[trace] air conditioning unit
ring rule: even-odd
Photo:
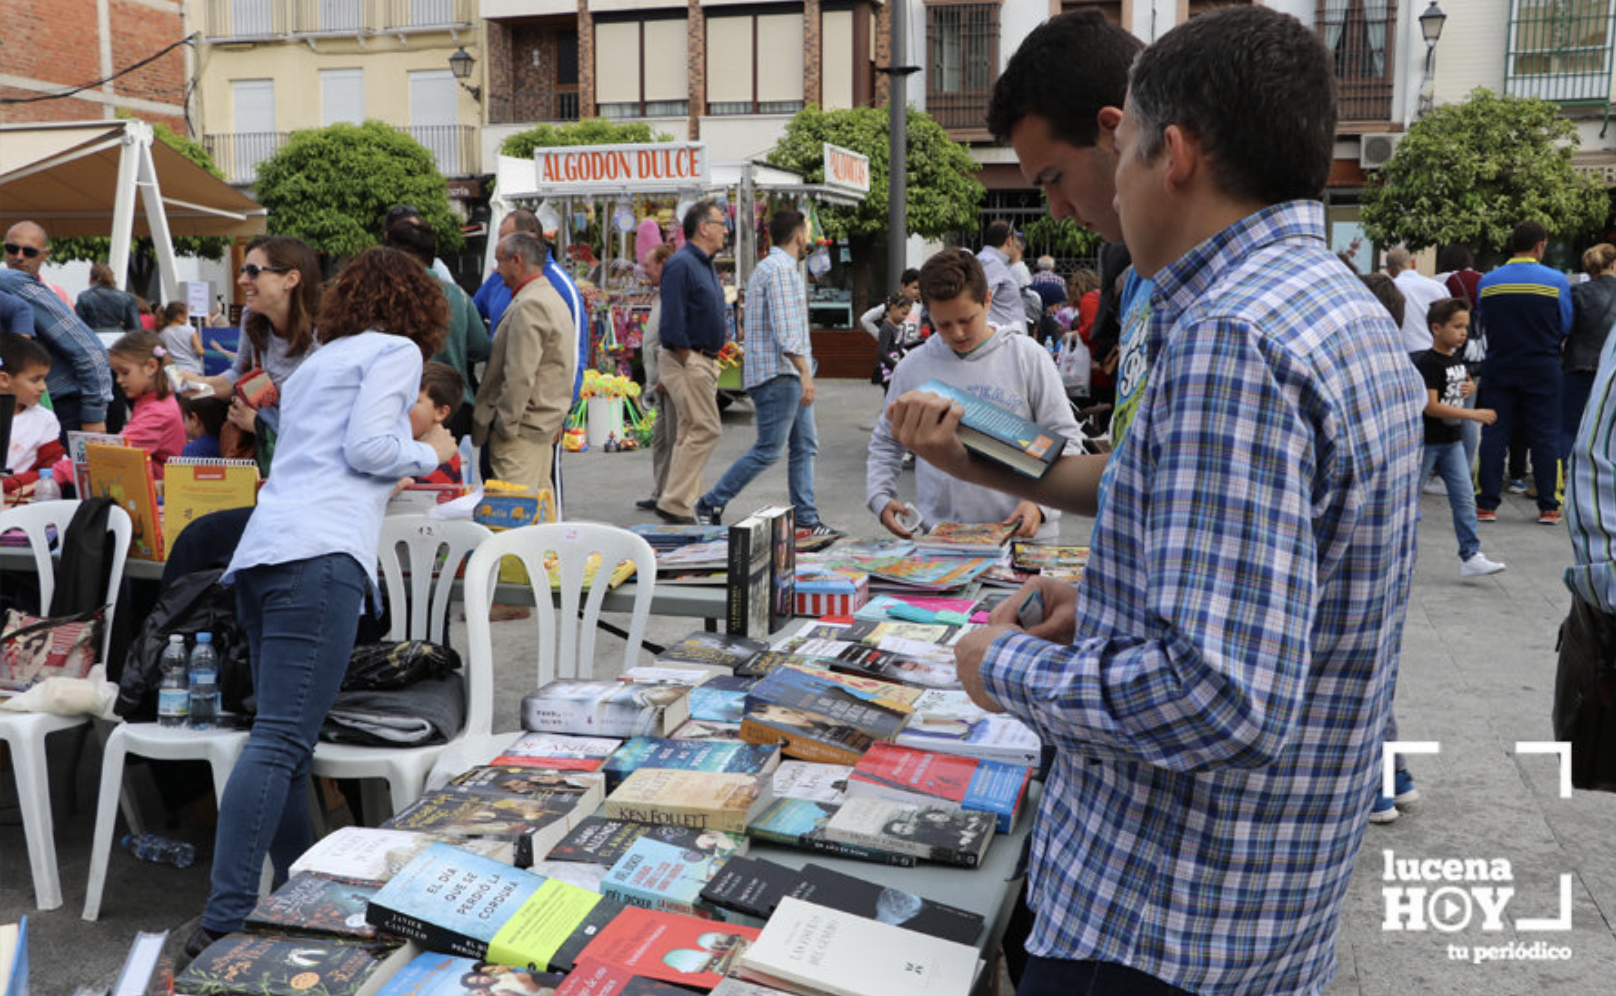
[[[1368,133],[1360,136],[1359,164],[1363,169],[1370,170],[1382,168],[1391,160],[1397,145],[1402,139],[1402,133]]]

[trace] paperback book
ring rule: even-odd
[[[829,839],[825,833],[825,826],[840,807],[835,804],[795,798],[778,799],[757,817],[748,828],[748,834],[759,839],[815,853],[911,868],[916,862],[915,855]]]
[[[746,663],[737,667],[735,676],[756,679],[761,678],[781,667],[791,665],[822,670],[828,666],[828,661],[807,655],[776,650],[767,650],[757,654]]]
[[[1001,464],[1027,477],[1040,480],[1060,456],[1067,442],[1059,433],[1041,426],[1008,409],[936,379],[923,383],[919,390],[937,394],[961,406],[965,410],[958,431],[962,443],[973,454]]]
[[[975,868],[986,854],[995,832],[995,821],[991,814],[963,810],[942,805],[917,805],[870,797],[851,796],[830,816],[824,827],[824,836],[830,840],[881,850],[911,855],[923,861]]]
[[[776,505],[764,509],[757,514],[767,525],[771,553],[769,573],[770,597],[768,625],[768,633],[778,631],[795,616],[795,576],[797,551],[794,507],[790,505]]]
[[[806,760],[853,765],[874,742],[893,738],[907,719],[908,711],[873,701],[864,693],[810,670],[787,667],[771,672],[749,693],[740,733],[742,739],[750,743],[779,744],[786,755]]]
[[[609,869],[602,882],[602,894],[625,905],[664,910],[707,918],[713,915],[712,909],[701,900],[702,890],[726,861],[709,851],[686,851],[676,846],[648,837],[642,837]]]
[[[1035,732],[1012,716],[987,712],[975,704],[963,690],[930,690],[922,696],[908,722],[894,740],[901,745],[926,750],[1036,767],[1041,761],[1041,741]]]
[[[692,689],[689,696],[689,707],[692,720],[740,724],[742,718],[746,694],[756,684],[756,679],[731,676],[712,679]]]
[[[694,631],[677,643],[668,646],[654,659],[658,665],[700,664],[721,665],[733,671],[757,654],[768,649],[766,642],[728,634]]]
[[[773,778],[773,793],[778,798],[798,798],[838,805],[845,799],[849,777],[853,770],[852,766],[789,760],[785,760],[775,770]]]
[[[770,618],[772,556],[770,544],[770,523],[755,513],[731,526],[729,534],[726,588],[726,633],[757,639],[765,639],[771,631]]]
[[[309,872],[350,881],[368,882],[379,885],[388,881],[430,846],[443,840],[439,835],[403,830],[351,826],[341,828],[320,839],[294,861],[289,870],[290,875]],[[510,866],[516,859],[515,848],[507,841],[466,839],[454,841],[457,847]]]
[[[463,793],[489,795],[510,795],[542,802],[548,809],[592,812],[603,799],[607,778],[600,772],[549,770],[519,765],[481,765],[469,769],[449,781],[447,788]]]
[[[798,871],[799,880],[787,894],[813,903],[958,943],[976,945],[985,927],[985,918],[973,912],[933,901],[914,894],[846,874],[828,867],[809,862]]]
[[[534,732],[564,733],[613,738],[641,736],[664,736],[688,719],[688,688],[682,686],[604,681],[557,680],[523,697],[521,709],[524,729]]]
[[[600,812],[603,817],[648,823],[662,823],[744,834],[748,823],[770,801],[768,777],[741,773],[648,768],[634,771],[608,796]]]
[[[582,958],[555,991],[553,996],[689,996],[689,990],[635,974],[620,968]]]
[[[720,867],[701,891],[701,900],[724,920],[761,927],[774,910],[780,898],[790,894],[801,880],[801,873],[796,869],[763,859],[748,857],[732,858]]]
[[[768,775],[778,766],[780,759],[778,747],[737,742],[683,740],[655,737],[637,737],[630,740],[611,756],[603,769],[608,789],[615,789],[628,775],[637,770],[651,768],[714,772],[734,772],[757,775]]]
[[[938,522],[916,540],[916,554],[922,556],[963,554],[993,558],[1000,556],[1017,527],[1014,523],[976,523]]]
[[[390,942],[237,933],[226,935],[204,949],[173,981],[174,992],[186,996],[305,996],[312,991],[328,996],[361,996],[369,979],[391,960],[405,961],[410,952]]]
[[[661,911],[631,907],[625,909],[584,948],[580,959],[601,962],[631,973],[705,991],[711,989],[734,965],[737,959],[759,933],[755,928]]]
[[[593,771],[599,768],[610,754],[623,744],[620,738],[581,736],[536,732],[522,734],[491,763],[498,766],[524,766],[552,769]]]
[[[416,956],[397,971],[378,992],[377,996],[487,996],[491,993],[500,994],[541,996],[563,983],[565,976],[558,973],[541,972],[446,954],[427,952]]]
[[[491,839],[509,842],[516,850],[514,862],[519,868],[529,865],[537,855],[542,855],[564,836],[576,819],[571,808],[555,808],[548,800],[441,789],[426,794],[385,823],[388,828],[422,831],[449,837]]]
[[[639,839],[646,838],[668,844],[684,851],[708,855],[720,861],[744,852],[747,846],[747,838],[743,835],[693,827],[651,824],[589,815],[545,856],[549,862],[593,863],[608,866],[615,864]]]
[[[302,871],[290,877],[286,883],[269,895],[261,898],[245,919],[245,929],[249,932],[287,934],[325,934],[363,939],[375,938],[377,930],[365,920],[366,907],[379,888],[380,884],[349,881]]]
[[[859,761],[848,781],[848,798],[870,797],[923,805],[939,804],[992,815],[999,833],[1010,833],[1026,792],[1032,769],[1026,766],[916,749],[888,743],[876,743]]]

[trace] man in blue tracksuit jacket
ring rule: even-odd
[[[1479,284],[1480,309],[1488,334],[1488,352],[1483,366],[1478,406],[1496,410],[1497,422],[1483,427],[1479,460],[1478,521],[1494,521],[1500,501],[1504,459],[1511,436],[1518,424],[1527,437],[1536,484],[1540,523],[1552,525],[1561,521],[1557,495],[1559,458],[1557,432],[1561,402],[1560,344],[1570,331],[1573,313],[1569,282],[1565,275],[1540,263],[1548,241],[1545,226],[1532,220],[1516,225],[1508,244],[1510,260],[1482,278]]]

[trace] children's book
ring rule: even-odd
[[[736,975],[744,979],[785,987],[804,996],[967,996],[973,989],[981,959],[975,946],[948,941],[786,896],[755,942],[738,958]]]
[[[1025,796],[1032,771],[1031,767],[904,747],[889,743],[878,743],[871,747],[855,767],[848,784],[849,798],[872,797],[924,805],[941,804],[992,815],[1001,834],[1010,832]]]
[[[876,849],[913,855],[921,860],[964,867],[977,867],[992,842],[995,826],[993,814],[968,811],[940,804],[918,805],[871,797],[851,796],[826,822],[823,833],[827,839]]]
[[[1003,407],[936,379],[921,384],[919,390],[937,394],[960,405],[965,411],[959,427],[960,441],[974,454],[1001,464],[1033,479],[1041,479],[1062,453],[1067,440],[1054,430],[1047,429]]]
[[[504,994],[531,994],[539,996],[563,983],[564,975],[490,963],[466,957],[428,952],[418,955],[397,971],[378,991],[377,996],[487,996],[490,992]]]
[[[166,462],[164,470],[163,531],[165,542],[170,550],[187,525],[210,512],[254,506],[260,474],[255,461],[175,457]]]
[[[916,541],[916,554],[920,556],[966,554],[994,558],[1000,555],[1017,527],[1014,523],[978,523],[938,522]]]
[[[558,680],[524,696],[521,706],[523,729],[536,732],[576,734],[615,738],[642,736],[663,736],[688,719],[688,688],[683,686],[606,681]]]
[[[992,559],[973,557],[956,557],[941,559],[924,559],[916,557],[860,560],[855,562],[856,566],[870,575],[872,591],[878,586],[912,592],[942,592],[961,588],[973,581],[996,564]]]
[[[987,712],[975,704],[963,690],[938,690],[926,691],[917,702],[908,722],[895,739],[896,743],[913,748],[1028,766],[1037,766],[1041,759],[1041,741],[1035,732],[1012,716]]]
[[[674,845],[648,837],[642,837],[609,869],[602,883],[602,894],[630,906],[659,909],[707,918],[713,917],[713,910],[701,901],[702,890],[727,860],[709,852],[688,852]]]
[[[578,736],[550,733],[532,732],[521,735],[490,763],[501,766],[526,766],[548,769],[595,771],[604,763],[606,758],[622,744],[622,740],[617,738]]]
[[[128,441],[118,433],[98,433],[79,431],[68,431],[68,455],[73,467],[76,494],[83,498],[94,494],[88,460],[88,447],[93,444],[100,445],[125,447],[129,445]]]
[[[705,991],[711,989],[733,967],[738,957],[759,934],[755,928],[661,911],[631,907],[625,909],[585,947],[579,959],[597,961],[636,974]]]
[[[769,522],[755,513],[729,528],[726,592],[726,633],[756,639],[765,639],[771,631],[770,620],[772,558]]]
[[[892,617],[888,614],[899,606],[905,605],[933,612],[945,611],[968,615],[978,606],[978,600],[969,598],[953,598],[899,593],[875,595],[854,613],[855,620],[885,621]]]
[[[720,861],[745,852],[748,839],[742,835],[700,828],[667,824],[653,824],[589,815],[545,856],[551,862],[594,863],[609,866],[615,864],[639,839],[648,838],[677,847],[682,850],[711,856]]]
[[[630,740],[609,758],[604,768],[608,789],[615,789],[633,771],[646,768],[658,768],[713,772],[737,772],[756,775],[767,775],[779,765],[780,753],[776,747],[748,743],[683,741],[669,738],[639,737]]]
[[[149,453],[137,447],[91,444],[86,449],[91,482],[91,495],[109,498],[128,513],[132,521],[132,535],[129,558],[162,562],[166,558],[158,506],[154,471]]]
[[[599,814],[603,816],[646,823],[662,823],[744,834],[750,819],[769,804],[771,782],[770,777],[739,773],[646,768],[632,772],[607,798]]]
[[[174,979],[173,991],[184,996],[305,996],[314,991],[326,996],[359,996],[368,991],[371,977],[407,962],[414,953],[391,942],[236,933],[224,936],[205,949]]]
[[[916,895],[853,876],[809,862],[798,871],[798,880],[789,891],[788,895],[827,907],[958,943],[976,945],[985,926],[985,918],[973,912],[933,901]]]
[[[829,856],[848,858],[905,867],[912,867],[916,863],[915,855],[829,839],[824,832],[824,827],[839,808],[837,804],[797,798],[779,798],[748,825],[748,834],[756,838]]]
[[[379,888],[380,884],[351,881],[304,872],[290,877],[286,883],[271,894],[260,899],[245,921],[245,929],[250,932],[288,934],[326,934],[364,939],[376,937],[376,929],[365,920],[366,906]]]

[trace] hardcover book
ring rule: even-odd
[[[766,508],[757,514],[768,524],[771,554],[770,571],[770,597],[768,631],[772,633],[784,627],[795,615],[795,572],[796,568],[795,511],[792,505],[777,505]]]
[[[765,639],[771,631],[769,618],[772,556],[770,546],[770,528],[768,522],[754,514],[731,526],[729,534],[726,585],[726,633],[757,639]]]
[[[780,753],[776,747],[738,742],[677,740],[670,738],[637,737],[630,740],[608,760],[603,770],[608,788],[614,790],[632,772],[641,769],[652,768],[715,772],[735,772],[757,775],[768,775],[779,765]]]
[[[440,842],[440,836],[403,830],[349,826],[341,828],[318,840],[290,866],[289,873],[311,872],[345,880],[367,882],[379,885],[388,881],[431,845]],[[515,860],[515,849],[511,844],[497,840],[455,840],[456,846],[510,866]]]
[[[565,977],[558,973],[541,972],[451,955],[429,952],[416,956],[396,972],[378,991],[377,996],[486,996],[490,993],[509,994],[531,994],[539,996],[560,985]]]
[[[610,754],[621,746],[622,740],[618,738],[578,736],[550,733],[524,733],[490,763],[501,766],[527,766],[551,769],[594,771],[599,768]]]
[[[923,805],[941,804],[965,810],[988,813],[994,817],[999,833],[1010,833],[1031,777],[1031,767],[909,748],[889,743],[876,743],[859,761],[848,781],[849,798],[870,797]]]
[[[708,991],[731,969],[748,944],[759,935],[755,928],[661,911],[627,907],[585,947],[579,959],[597,961],[635,974]]]
[[[92,444],[87,447],[88,470],[94,496],[109,498],[128,513],[133,523],[129,558],[163,562],[166,556],[156,491],[154,467],[148,451],[135,447]]]
[[[658,665],[712,664],[726,667],[732,671],[757,654],[768,649],[766,642],[728,634],[694,631],[677,643],[668,646],[654,659]]]
[[[785,798],[777,800],[757,817],[748,828],[748,834],[759,839],[816,853],[911,868],[916,862],[915,855],[833,840],[825,836],[824,827],[839,807],[835,804],[795,798]]]
[[[787,894],[816,904],[958,943],[976,945],[985,927],[984,918],[973,912],[933,901],[916,895],[853,876],[809,862],[798,872],[799,880]]]
[[[602,894],[630,906],[664,910],[707,918],[712,916],[712,910],[701,901],[701,893],[712,877],[727,862],[710,851],[686,851],[673,845],[643,836],[631,845],[628,851],[608,871],[602,883]]]
[[[516,848],[515,865],[524,867],[554,846],[581,815],[575,816],[572,807],[554,808],[560,804],[517,796],[440,789],[426,794],[386,822],[388,828],[422,831],[457,838],[478,838],[508,841]]]
[[[720,860],[745,852],[748,839],[742,835],[685,826],[657,825],[590,815],[582,821],[545,858],[552,862],[584,862],[610,866],[617,862],[638,839],[647,838],[666,843],[685,851],[710,855]]]
[[[647,768],[633,772],[607,798],[599,815],[646,823],[663,823],[744,834],[748,821],[769,803],[769,777],[729,772],[713,772]]]
[[[381,885],[373,883],[355,882],[304,872],[290,877],[286,883],[271,894],[261,898],[245,919],[245,930],[258,933],[299,934],[327,934],[364,939],[376,937],[376,929],[365,920],[365,908]]]
[[[599,737],[627,738],[637,736],[663,736],[688,719],[688,688],[681,686],[602,681],[558,680],[524,696],[522,703],[523,728],[534,732],[578,734]]]
[[[928,936],[787,896],[758,938],[737,960],[737,976],[766,984],[781,985],[810,996],[967,996],[972,991],[980,959],[975,947]]]
[[[995,825],[993,815],[937,805],[915,805],[878,798],[851,797],[827,820],[823,832],[827,839],[885,851],[908,854],[921,860],[964,867],[977,867],[993,840]]]
[[[305,996],[312,991],[327,996],[360,996],[371,976],[393,957],[403,957],[397,943],[239,933],[224,936],[206,948],[173,980],[174,992],[188,996]]]
[[[965,411],[958,430],[961,441],[972,453],[1003,465],[1025,476],[1040,480],[1060,456],[1067,442],[1063,436],[1003,407],[933,378],[918,389],[939,395],[960,405]]]

